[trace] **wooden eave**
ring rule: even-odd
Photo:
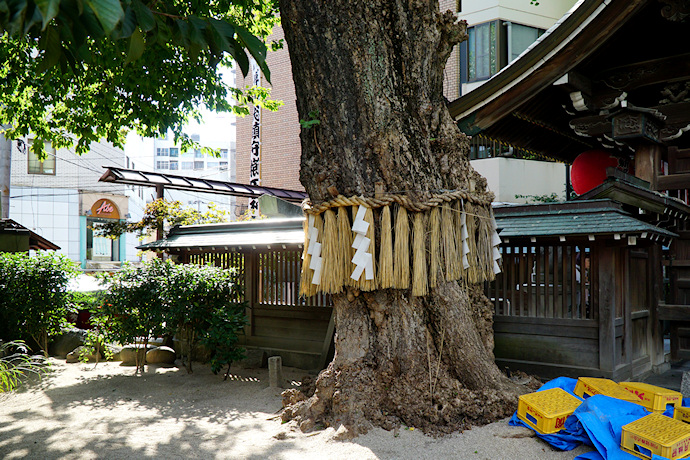
[[[9,234],[20,234],[24,235],[28,234],[29,238],[29,250],[59,250],[62,248],[48,240],[11,219],[0,219],[0,233]]]
[[[537,42],[520,57],[480,87],[449,104],[449,111],[465,133],[475,134],[485,129],[517,109],[589,56],[605,42],[605,38],[617,30],[642,7],[646,4],[647,0],[584,0],[579,6],[562,19]]]

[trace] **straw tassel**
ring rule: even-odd
[[[313,272],[309,268],[311,260],[311,256],[308,251],[310,243],[310,229],[314,222],[313,215],[308,215],[308,219],[304,222],[305,240],[303,251],[301,271],[301,281],[299,294],[302,296],[309,296],[311,288]]]
[[[338,225],[338,261],[340,265],[339,271],[341,278],[341,284],[344,286],[352,285],[350,275],[354,268],[351,262],[352,257],[354,254],[352,247],[351,248],[353,238],[348,213],[348,208],[341,205],[338,209],[337,223]]]
[[[394,257],[395,261],[394,266],[394,277],[395,287],[399,289],[408,289],[410,286],[410,270],[409,233],[410,231],[408,213],[405,207],[399,206],[397,210],[395,228],[395,232]]]
[[[344,277],[342,273],[342,265],[339,259],[339,244],[338,227],[335,212],[331,209],[324,211],[324,233],[322,237],[322,251],[323,263],[321,279],[321,291],[325,293],[338,293],[342,291],[342,285]]]
[[[450,203],[445,203],[442,208],[441,223],[442,227],[443,255],[445,263],[445,269],[446,281],[458,280],[461,276],[460,263],[456,244],[457,244],[455,229],[455,224],[453,216],[453,211]]]
[[[381,214],[381,245],[379,257],[379,274],[378,278],[379,288],[385,289],[394,287],[393,262],[393,239],[390,206],[383,206]]]
[[[441,269],[441,213],[439,207],[437,206],[432,208],[430,212],[429,225],[430,240],[429,283],[430,288],[432,289],[437,288],[439,277],[443,275],[439,273]]]
[[[375,276],[376,271],[375,254],[376,254],[375,247],[375,230],[373,209],[367,207],[365,212],[364,219],[368,226],[366,237],[369,238],[370,242],[367,252],[371,255],[371,267],[365,268],[364,276],[360,277],[359,287],[361,291],[371,291],[375,290],[377,286]]]
[[[428,292],[427,262],[426,259],[426,241],[425,217],[423,213],[419,212],[414,214],[413,223],[413,269],[412,292],[412,296],[425,296]]]

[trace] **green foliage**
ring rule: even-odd
[[[209,203],[207,212],[202,213],[191,207],[183,207],[179,201],[169,201],[162,199],[158,199],[146,205],[143,218],[137,222],[128,222],[114,221],[102,224],[94,230],[97,235],[113,238],[119,238],[123,233],[134,232],[141,236],[153,234],[157,229],[169,229],[176,225],[191,225],[205,223],[217,223],[226,221],[227,212],[216,207],[214,203]]]
[[[0,344],[0,393],[12,391],[18,387],[21,383],[21,379],[29,374],[40,375],[50,367],[42,356],[29,355],[29,349],[23,341],[14,341]]]
[[[66,257],[49,252],[39,252],[32,256],[26,253],[0,253],[0,322],[6,329],[2,333],[6,339],[19,339],[22,334],[26,334],[35,340],[47,355],[48,338],[59,333],[62,327],[67,325],[67,316],[73,309],[67,290],[68,283],[77,273],[76,265]]]
[[[210,266],[188,265],[176,265],[169,261],[155,259],[138,267],[125,264],[119,272],[101,275],[108,288],[103,306],[93,314],[103,325],[101,334],[115,339],[121,343],[133,343],[136,339],[181,333],[187,342],[188,371],[191,372],[191,352],[199,338],[206,339],[210,327],[218,324],[212,336],[217,337],[222,333],[228,334],[228,338],[214,342],[218,348],[214,353],[229,357],[238,356],[235,348],[237,335],[245,323],[244,305],[240,304],[241,294],[235,272]]]
[[[209,349],[214,351],[211,357],[211,368],[213,373],[216,374],[225,366],[228,368],[223,380],[226,380],[229,374],[231,364],[245,358],[244,349],[237,346],[239,341],[239,333],[246,323],[245,306],[241,304],[231,304],[229,307],[214,310],[209,321],[209,326],[204,332],[201,343]]]
[[[208,327],[218,321],[216,316],[240,309],[242,313],[240,323],[232,323],[240,330],[244,325],[244,306],[235,307],[240,295],[234,272],[204,265],[177,265],[173,267],[168,283],[166,295],[169,305],[169,323],[184,335],[187,348],[187,371],[192,372],[192,353],[199,337],[206,337]],[[234,348],[235,343],[228,339],[225,344],[219,343],[209,349],[214,350],[218,347],[228,346]],[[237,330],[225,328],[228,335],[237,334]],[[232,353],[229,348],[225,353]]]
[[[235,112],[239,115],[247,114],[246,104],[251,103],[274,109],[279,104],[268,100],[268,90],[255,88],[245,91],[225,85],[221,79],[222,68],[237,64],[245,76],[249,67],[249,55],[254,58],[270,82],[270,76],[266,63],[266,39],[277,22],[277,4],[272,0],[223,0],[215,2],[195,2],[140,0],[0,0],[0,98],[0,124],[11,125],[5,136],[16,140],[32,131],[41,142],[33,142],[32,151],[44,158],[43,141],[50,142],[54,148],[74,147],[79,154],[87,152],[91,142],[104,138],[122,148],[126,129],[134,129],[143,135],[151,137],[164,134],[170,129],[184,150],[196,144],[182,131],[189,118],[200,119],[199,105],[211,110]],[[228,96],[233,96],[238,104],[228,102]]]
[[[108,287],[102,308],[98,313],[106,317],[101,319],[108,323],[110,328],[109,335],[120,343],[135,343],[140,338],[144,339],[145,345],[149,337],[162,335],[165,330],[165,313],[167,309],[165,302],[164,291],[170,274],[172,270],[172,264],[155,259],[140,266],[135,266],[125,263],[120,270],[113,273],[102,275],[103,283]],[[137,363],[137,370],[143,369],[143,363]]]
[[[303,129],[309,129],[316,125],[320,125],[320,120],[318,119],[319,113],[318,109],[313,111],[308,112],[308,120],[300,119],[299,123]]]

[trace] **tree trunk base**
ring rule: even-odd
[[[511,381],[497,369],[493,361],[493,339],[490,307],[478,289],[469,289],[469,296],[455,283],[447,283],[425,298],[408,297],[406,292],[392,290],[364,293],[350,302],[345,294],[335,299],[337,328],[336,353],[333,361],[318,377],[312,390],[287,390],[284,394],[283,421],[296,420],[303,431],[309,431],[318,425],[329,426],[344,425],[352,436],[365,433],[374,426],[390,430],[402,425],[414,427],[432,435],[445,434],[505,418],[515,411],[519,394],[529,390]],[[488,313],[476,317],[476,311]]]

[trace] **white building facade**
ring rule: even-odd
[[[47,157],[42,163],[30,149],[32,138],[13,142],[11,167],[10,218],[60,246],[60,252],[77,262],[85,269],[116,268],[123,260],[136,261],[140,259],[135,247],[140,243],[134,234],[126,234],[115,240],[94,235],[94,227],[110,220],[140,219],[143,215],[144,197],[143,190],[129,186],[97,182],[107,166],[126,167],[128,162],[123,151],[106,143],[93,143],[89,152],[81,157],[67,149],[55,149],[46,144]]]

